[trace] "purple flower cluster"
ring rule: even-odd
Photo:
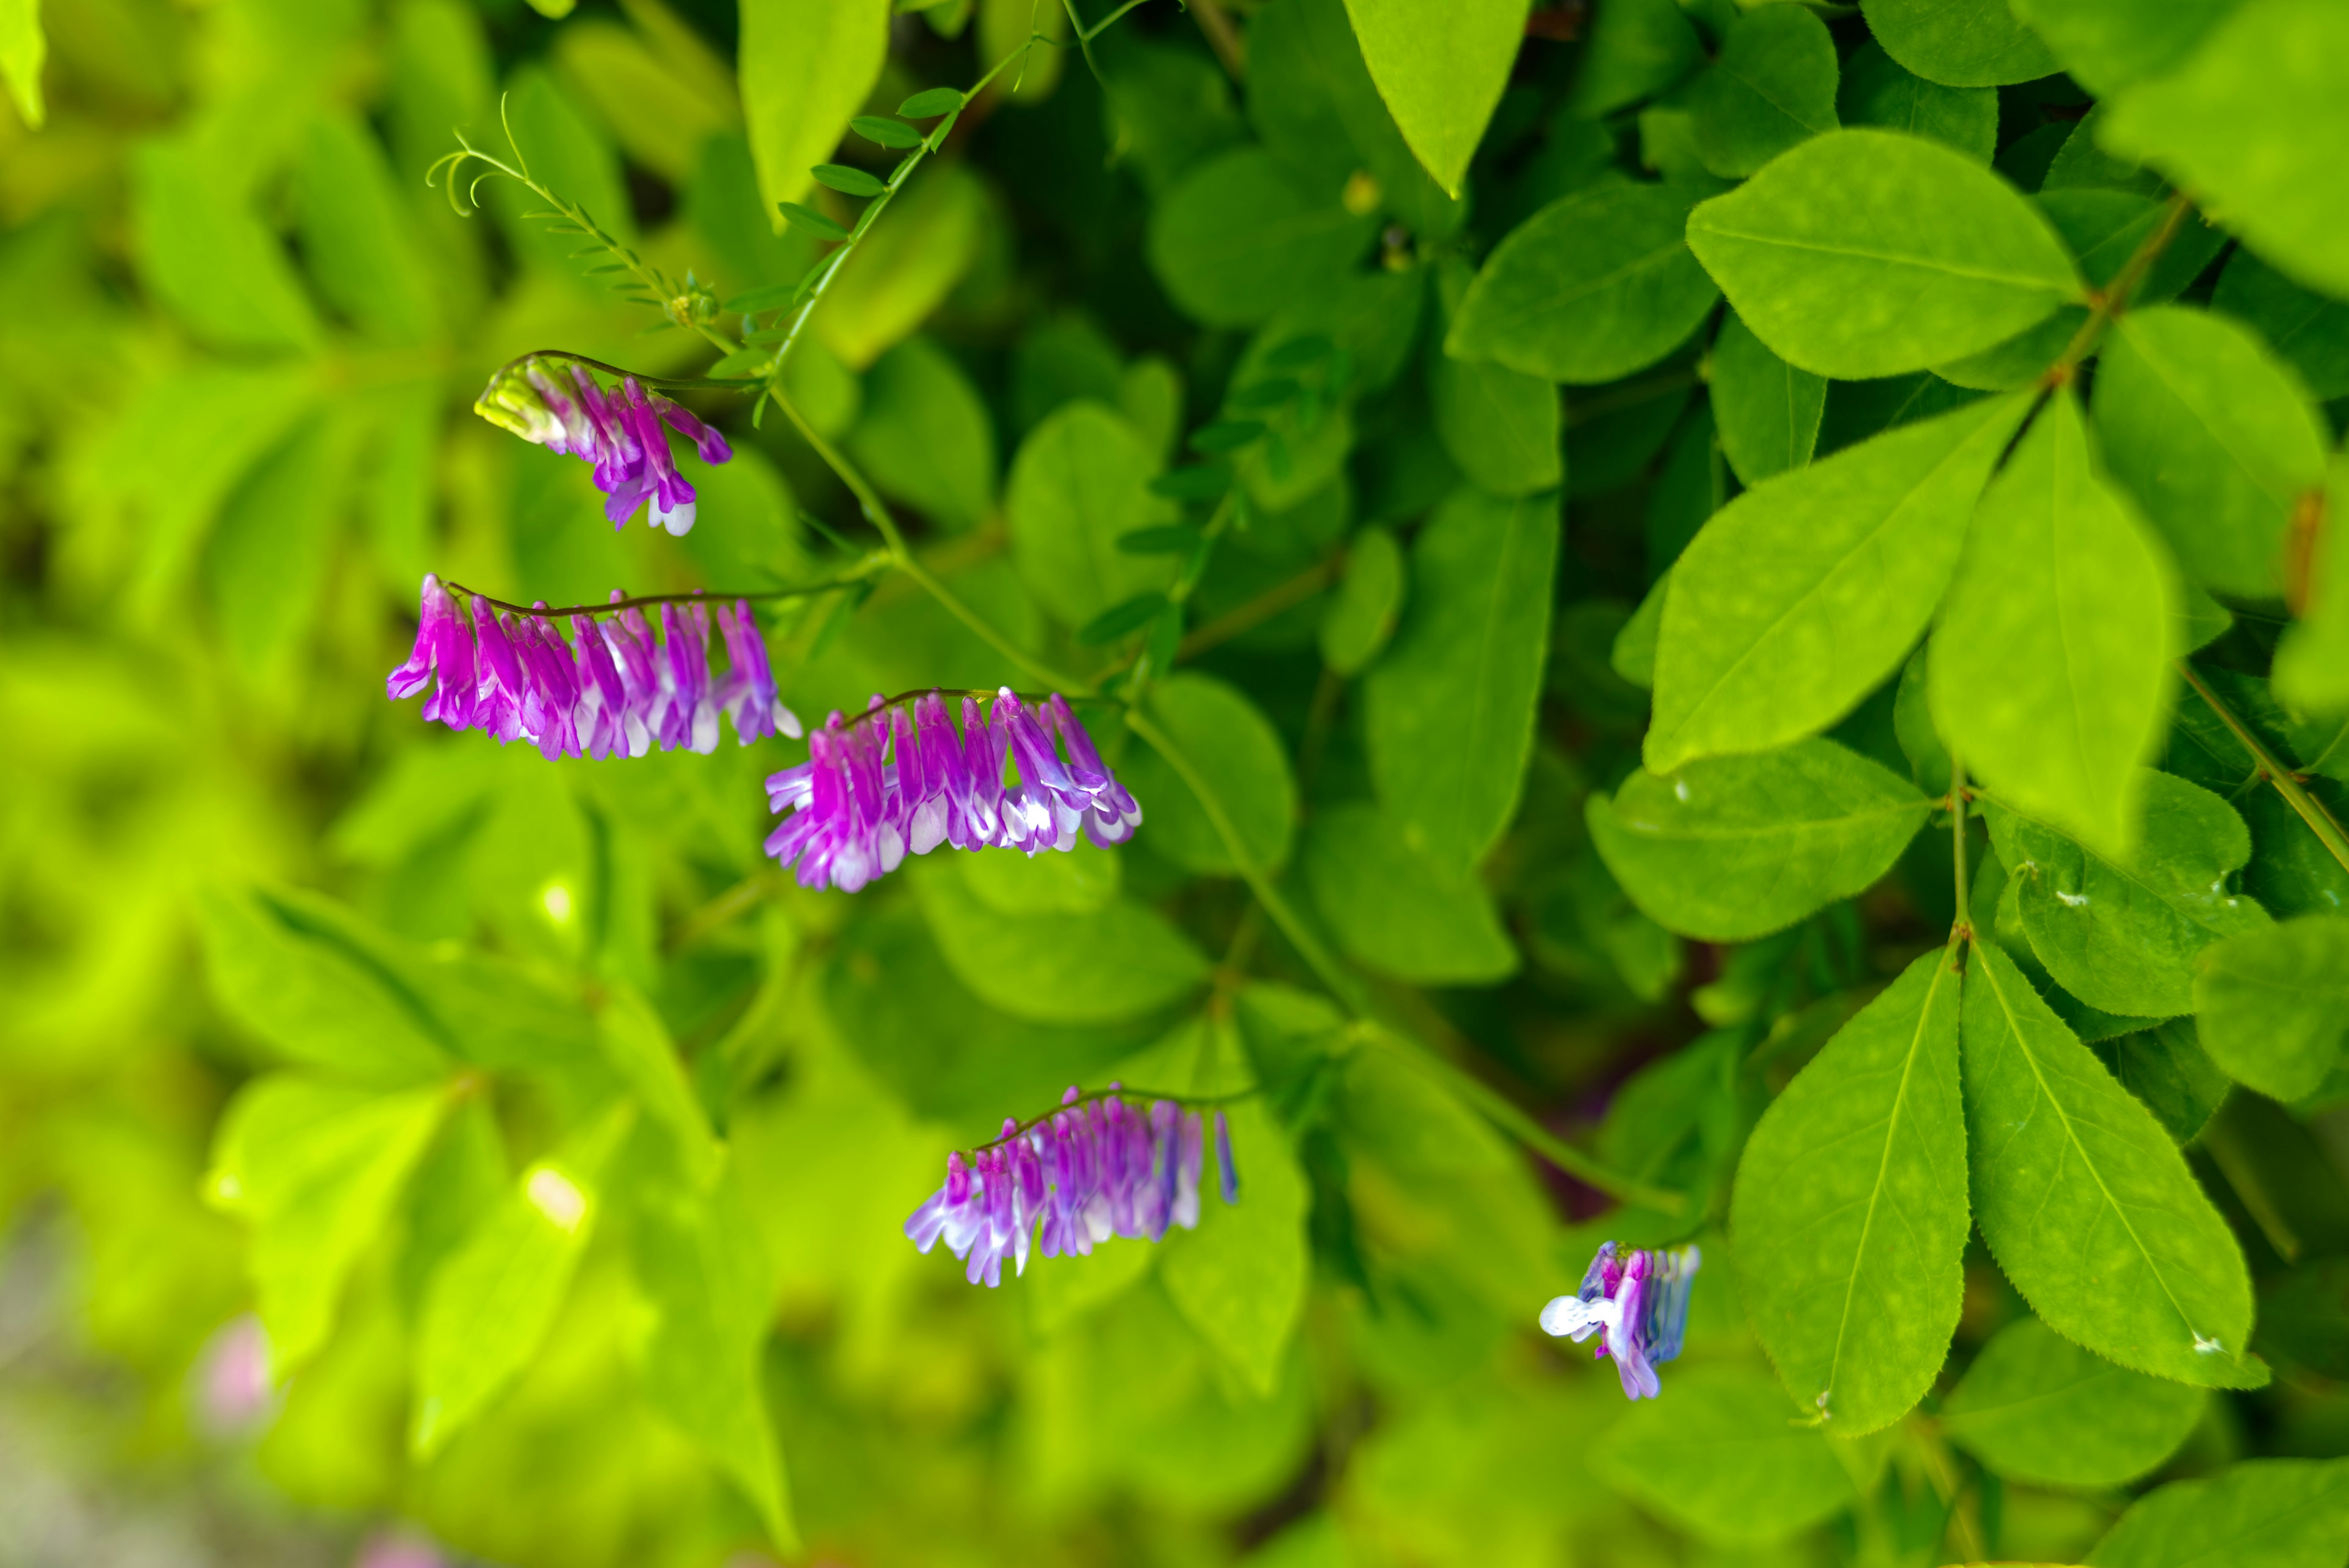
[[[573,640],[567,643],[553,615],[502,613],[476,594],[468,613],[432,574],[423,579],[419,635],[409,657],[386,681],[394,701],[415,695],[437,674],[438,685],[423,704],[424,719],[536,744],[545,756],[642,756],[654,748],[710,753],[719,742],[720,713],[730,719],[741,744],[772,734],[801,735],[800,722],[778,699],[764,643],[747,602],[720,603],[714,611],[731,668],[714,679],[707,655],[711,609],[701,602],[660,604],[661,638],[657,641],[643,612],[631,605],[600,621],[585,612],[570,614]]]
[[[1092,738],[1058,693],[1032,706],[1004,687],[983,715],[978,698],[965,694],[958,735],[940,691],[925,693],[909,705],[886,703],[876,694],[867,712],[850,723],[836,711],[810,738],[810,762],[771,775],[767,782],[771,810],[793,812],[766,840],[766,851],[788,867],[796,860],[801,885],[853,891],[943,842],[961,849],[1011,847],[1034,855],[1047,849],[1071,850],[1080,834],[1102,848],[1129,839],[1142,819],[1141,808],[1102,760]],[[1020,784],[1004,784],[1006,756],[1016,762]]]
[[[647,392],[635,376],[625,377],[618,392],[606,392],[584,367],[574,362],[555,366],[568,371],[568,387],[549,370],[552,362],[533,355],[500,369],[476,404],[476,411],[509,431],[555,452],[576,455],[593,465],[595,484],[606,493],[605,514],[618,527],[649,498],[651,525],[682,537],[695,522],[696,492],[672,462],[663,424],[693,441],[703,462],[717,465],[730,460],[732,450],[721,435],[687,410],[657,392]]]
[[[1695,1245],[1667,1251],[1636,1250],[1619,1256],[1616,1241],[1601,1244],[1576,1295],[1556,1297],[1545,1306],[1538,1321],[1546,1333],[1581,1344],[1595,1333],[1604,1333],[1595,1355],[1614,1358],[1624,1394],[1631,1400],[1658,1397],[1661,1385],[1654,1366],[1676,1358],[1682,1347],[1692,1279],[1702,1262]]]
[[[1071,1085],[1060,1109],[1025,1127],[1007,1118],[1000,1138],[971,1155],[950,1154],[946,1182],[905,1222],[905,1233],[926,1255],[942,1237],[972,1283],[998,1287],[1006,1254],[1022,1274],[1040,1224],[1042,1256],[1089,1255],[1094,1244],[1116,1236],[1159,1241],[1172,1224],[1192,1230],[1198,1221],[1205,1160],[1203,1118],[1171,1100],[1158,1099],[1144,1107],[1123,1099],[1113,1083],[1106,1095],[1087,1099]],[[1219,1110],[1215,1118],[1221,1195],[1227,1205],[1237,1201],[1238,1183],[1225,1117]]]

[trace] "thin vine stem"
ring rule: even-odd
[[[547,607],[526,606],[494,598],[450,579],[443,585],[450,594],[481,600],[494,608],[522,615],[549,618],[582,615],[595,617],[635,607],[668,603],[729,603],[740,600],[776,600],[812,597],[835,590],[859,587],[873,579],[873,568],[857,574],[818,583],[775,589],[742,591],[711,591],[698,590],[627,597],[601,603]]]
[[[1972,936],[1966,847],[1967,813],[1967,794],[1961,756],[1954,750],[1951,753],[1951,785],[1948,802],[1952,818],[1952,845],[1956,912],[1952,930],[1952,940]]]
[[[2181,192],[2172,194],[2159,223],[2143,239],[2108,286],[2094,294],[2091,313],[2043,379],[2044,385],[2053,388],[2067,380],[2077,365],[2095,348],[2113,321],[2123,313],[2149,270],[2174,240],[2192,205]]]
[[[664,376],[626,369],[568,349],[539,349],[517,356],[502,367],[493,380],[498,379],[517,366],[532,360],[548,359],[573,362],[623,379],[632,379],[653,389],[751,391],[761,384],[757,378],[690,378]]]
[[[925,589],[946,608],[1018,668],[1046,687],[1066,694],[1091,693],[1091,684],[1040,662],[1003,635],[930,572],[911,551],[901,529],[878,493],[854,465],[812,425],[786,395],[770,390],[777,405],[820,458],[854,495],[867,518],[883,535],[895,566]]]
[[[1245,845],[1219,794],[1174,741],[1139,710],[1128,710],[1127,725],[1162,757],[1195,797],[1259,904],[1330,992],[1379,1039],[1435,1077],[1495,1125],[1567,1174],[1617,1199],[1679,1215],[1687,1210],[1684,1196],[1623,1175],[1561,1139],[1502,1095],[1414,1036],[1378,1018],[1366,987],[1331,955],[1292,909]]]
[[[2177,660],[2177,669],[2189,686],[2207,703],[2252,758],[2258,775],[2272,784],[2340,864],[2349,871],[2349,836],[2329,810],[2302,786],[2297,774],[2271,753],[2253,731],[2235,714],[2186,659]]]
[[[494,174],[510,178],[548,203],[556,214],[602,248],[654,296],[653,302],[672,323],[692,328],[723,352],[731,353],[739,348],[692,310],[689,299],[663,273],[643,262],[637,254],[595,222],[584,207],[561,196],[534,178],[507,120],[505,102],[501,98],[500,119],[515,161],[512,165],[473,146],[460,130],[456,134],[460,151],[444,155],[427,170],[428,187],[444,168],[448,172],[450,204],[460,215],[470,215],[467,207],[458,203],[457,172],[469,159],[485,164],[485,171],[467,184],[465,201],[477,209],[480,185]]]
[[[910,151],[859,218],[850,234],[821,264],[825,269],[794,317],[782,340],[759,378],[769,389],[767,394],[781,401],[780,379],[792,351],[848,259],[925,159],[941,148],[952,127],[972,100],[1016,60],[1023,62],[1037,42],[1050,42],[1032,28],[1028,38],[991,67],[964,92],[964,103],[956,108],[951,117]]]
[[[1082,1093],[1073,1101],[1064,1101],[1047,1111],[1016,1124],[1012,1131],[1001,1135],[989,1142],[974,1146],[970,1152],[975,1154],[1013,1143],[1062,1112],[1076,1106],[1111,1099],[1128,1100],[1165,1100],[1191,1108],[1218,1107],[1257,1097],[1262,1093],[1261,1087],[1214,1096],[1184,1095],[1124,1086],[1113,1086]]]

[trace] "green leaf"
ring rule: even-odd
[[[1120,536],[1115,544],[1122,552],[1137,555],[1187,555],[1197,549],[1204,535],[1201,529],[1191,524],[1174,524],[1142,528]]]
[[[698,1187],[716,1178],[723,1155],[665,1024],[645,998],[625,984],[609,989],[597,1016],[597,1033],[605,1058],[649,1116],[670,1136],[686,1175]]]
[[[1609,651],[1609,667],[1627,682],[1642,690],[1652,690],[1657,648],[1664,604],[1671,577],[1668,570],[1651,587],[1617,635]]]
[[[1604,1480],[1664,1518],[1706,1539],[1725,1544],[1756,1543],[1782,1539],[1857,1501],[1852,1480],[1825,1433],[1801,1425],[1775,1381],[1758,1370],[1720,1365],[1668,1373],[1665,1397],[1639,1404],[1589,1449],[1590,1465]],[[1709,1287],[1701,1273],[1696,1289]]]
[[[205,1189],[216,1204],[245,1220],[252,1230],[251,1267],[260,1314],[270,1342],[270,1376],[277,1383],[311,1358],[328,1337],[344,1287],[362,1254],[376,1244],[391,1216],[399,1194],[451,1102],[448,1092],[437,1086],[388,1094],[287,1074],[271,1074],[240,1090],[222,1120]]]
[[[319,899],[256,892],[207,895],[199,905],[200,923],[212,990],[233,1016],[292,1060],[371,1084],[410,1084],[438,1076],[448,1069],[453,1041],[428,1004],[338,927],[343,918]]]
[[[2091,1568],[2329,1568],[2349,1552],[2349,1460],[2261,1459],[2237,1462],[2213,1477],[2168,1483],[2135,1503],[2087,1555]]]
[[[2103,856],[2050,824],[2005,809],[1992,796],[1986,813],[1999,857],[2015,880],[2020,918],[2034,953],[2065,991],[2095,1007],[2119,1015],[2159,1018],[2196,1012],[2192,990],[2195,956],[2214,941],[2269,926],[2269,917],[2253,899],[2227,891],[2227,879],[2251,859],[2252,843],[2241,820],[2222,798],[2181,779],[2147,769],[2143,780],[2144,834],[2125,855]]]
[[[2349,303],[2305,291],[2245,248],[2238,248],[2221,271],[2211,301],[2212,309],[2242,321],[2259,332],[2274,352],[2292,365],[2317,400],[2330,400],[2349,394]]]
[[[1502,96],[1523,41],[1529,0],[1345,0],[1367,68],[1404,138],[1427,171],[1447,192],[1459,196],[1473,155]]]
[[[1176,510],[1148,489],[1156,462],[1124,420],[1100,403],[1081,401],[1063,405],[1032,431],[1015,457],[1006,492],[1006,512],[1015,563],[1023,580],[1047,609],[1068,626],[1081,626],[1134,594],[1166,586],[1164,563],[1119,551],[1117,540],[1139,528],[1172,522]]]
[[[1947,1355],[1964,1297],[1962,1259],[1967,1235],[1965,1135],[1959,1087],[1959,977],[1948,950],[1926,952],[1833,1037],[1762,1116],[1739,1162],[1730,1220],[1741,1293],[1756,1333],[1794,1398],[1825,1414],[1837,1436],[1863,1435],[1896,1421],[1930,1388]]]
[[[1076,629],[1075,638],[1080,646],[1095,647],[1112,642],[1154,622],[1171,604],[1164,592],[1152,588],[1112,607]],[[1121,536],[1120,548],[1129,535]]]
[[[858,116],[849,121],[849,130],[889,151],[905,151],[922,144],[922,133],[896,119],[876,116]]]
[[[821,240],[838,241],[847,239],[849,230],[823,214],[795,202],[785,201],[778,203],[780,213],[790,225]],[[788,304],[797,292],[796,286],[776,286],[784,291],[774,297],[769,306]],[[759,291],[761,296],[774,294],[775,290]]]
[[[1341,675],[1357,675],[1382,651],[1396,628],[1407,589],[1406,570],[1402,551],[1390,530],[1373,527],[1364,529],[1349,541],[1341,577],[1320,622],[1319,641],[1325,663]]]
[[[1466,216],[1466,202],[1448,195],[1421,163],[1389,111],[1363,60],[1343,0],[1293,0],[1252,17],[1247,33],[1247,108],[1262,142],[1309,191],[1341,192],[1358,169],[1377,181],[1381,204],[1412,229],[1429,238],[1450,237]]]
[[[1237,688],[1210,676],[1182,672],[1158,682],[1149,696],[1150,711],[1203,776],[1221,805],[1257,868],[1276,873],[1289,858],[1298,818],[1298,796],[1284,740],[1255,703]],[[1152,849],[1187,869],[1212,875],[1235,875],[1240,870],[1201,804],[1154,750],[1136,744],[1121,765],[1122,775],[1144,806]]]
[[[2349,917],[2317,915],[2239,934],[2203,951],[2193,977],[2192,998],[2205,1050],[2230,1076],[2279,1100],[2296,1100],[2315,1092],[2338,1063],[2349,1036]]]
[[[311,637],[335,542],[333,526],[347,508],[360,444],[369,437],[367,410],[347,403],[331,413],[305,421],[284,445],[259,463],[227,498],[205,550],[203,566],[222,625],[221,639],[243,671],[259,678],[283,675]]]
[[[1272,1397],[1288,1357],[1288,1345],[1302,1319],[1311,1266],[1306,1223],[1311,1191],[1283,1132],[1259,1099],[1248,1099],[1225,1108],[1239,1180],[1239,1201],[1227,1207],[1214,1194],[1213,1151],[1208,1177],[1202,1180],[1201,1221],[1195,1233],[1170,1240],[1158,1272],[1181,1315],[1229,1363],[1259,1398]],[[1239,1050],[1237,1035],[1229,1035],[1229,1050]]]
[[[817,183],[854,198],[868,198],[882,194],[887,188],[885,182],[866,171],[854,167],[832,163],[812,165],[809,172]]]
[[[1113,899],[1089,912],[1040,911],[1014,916],[979,902],[956,866],[926,862],[907,868],[933,933],[952,971],[980,998],[1014,1017],[1047,1023],[1101,1023],[1138,1017],[1167,1006],[1192,993],[1208,976],[1209,961],[1181,930],[1156,911],[1126,898]]]
[[[1962,1014],[1962,1071],[1976,1220],[2002,1269],[2043,1320],[2067,1338],[2138,1372],[2208,1386],[2255,1386],[2266,1382],[2266,1368],[2245,1354],[2251,1324],[2251,1287],[2240,1248],[2165,1131],[2073,1035],[1997,944],[1976,940],[1971,950]]]
[[[1929,815],[1932,804],[1890,771],[1830,741],[1814,738],[1764,755],[1692,763],[1670,777],[1636,772],[1609,798],[1594,792],[1587,808],[1590,832],[1609,870],[1643,911],[1671,930],[1706,940],[1747,940],[1789,926],[1835,899],[1857,894],[1884,875]]]
[[[1749,176],[1775,157],[1814,135],[1837,128],[1838,64],[1835,46],[1824,22],[1801,6],[1769,5],[1744,14],[1730,24],[1712,67],[1694,91],[1695,140],[1706,169],[1725,179]]]
[[[530,63],[515,70],[499,109],[501,122],[509,126],[534,176],[624,244],[636,238],[633,208],[628,200],[620,155],[604,129],[543,66]],[[497,180],[483,188],[482,196],[496,213],[515,248],[539,265],[573,282],[574,292],[605,298],[604,285],[590,283],[582,267],[608,259],[599,245],[575,255],[595,243],[569,231],[572,225],[550,211],[544,199],[512,182]]]
[[[2233,5],[2233,0],[2010,0],[2015,16],[2042,38],[2068,74],[2099,98],[2115,94],[2140,80],[2160,75],[2181,62]]]
[[[1455,360],[1437,343],[1428,354],[1428,389],[1438,433],[1448,454],[1470,481],[1495,495],[1515,496],[1556,487],[1563,483],[1562,412],[1557,389],[1547,380],[1495,362]],[[1436,276],[1445,321],[1448,326],[1471,282],[1465,263],[1446,256]]]
[[[798,200],[809,190],[812,167],[834,151],[849,120],[873,92],[886,56],[890,12],[889,0],[742,0],[740,9],[739,71],[740,93],[761,192],[768,205]]]
[[[2007,0],[1862,0],[1862,9],[1876,41],[1906,68],[1929,80],[1952,87],[1997,87],[2029,81],[2054,73],[2058,64],[2039,38],[2017,20]]]
[[[1561,525],[1556,496],[1507,502],[1463,490],[1445,501],[1418,535],[1412,558],[1413,595],[1392,646],[1367,674],[1362,688],[1371,770],[1381,803],[1414,842],[1440,864],[1464,868],[1483,857],[1514,816],[1532,742],[1547,650]]]
[[[2141,758],[2157,741],[2169,690],[2179,595],[2169,562],[2126,503],[2098,473],[2076,399],[2064,392],[2043,411],[1981,501],[1933,639],[1929,690],[1937,726],[1968,768],[2015,810],[2056,822],[2101,854],[2120,854],[2135,836]]]
[[[2171,74],[2136,86],[2112,101],[2101,137],[2108,149],[2151,164],[2214,211],[2267,261],[2304,285],[2336,294],[2349,292],[2349,207],[2314,192],[2337,191],[2341,166],[2331,151],[2349,134],[2349,12],[2327,0],[2252,0],[2238,5]]]
[[[1713,346],[1710,376],[1710,403],[1724,455],[1741,482],[1749,486],[1808,463],[1815,449],[1826,397],[1826,379],[1798,369],[1774,355],[1733,312],[1723,322]]]
[[[1989,164],[1996,149],[2000,109],[1995,88],[1947,87],[1909,72],[1871,39],[1844,63],[1837,101],[1844,124],[1878,127],[1940,141]]]
[[[491,1405],[535,1357],[554,1323],[596,1220],[601,1197],[597,1185],[604,1161],[627,1123],[607,1116],[570,1148],[531,1165],[499,1206],[480,1220],[462,1245],[436,1269],[427,1292],[416,1344],[415,1403],[408,1438],[418,1459],[429,1459]]]
[[[899,107],[896,112],[905,119],[931,119],[960,108],[965,101],[965,95],[957,88],[938,87],[923,90],[906,99]]]
[[[1902,426],[1810,465],[1757,484],[1712,517],[1673,567],[1657,650],[1655,719],[1644,743],[1647,765],[1661,774],[1697,757],[1767,750],[1831,725],[1897,668],[1923,631],[1959,559],[1970,515],[1996,460],[2028,406],[2027,396],[1980,401],[1924,422]]]
[[[943,303],[979,254],[983,235],[991,216],[988,196],[977,178],[961,163],[940,163],[895,202],[886,219],[862,240],[829,288],[826,306],[814,318],[815,330],[823,342],[851,369],[862,371],[889,348],[919,328]]]
[[[2349,1374],[2349,1259],[2334,1257],[2305,1261],[2264,1282],[2261,1291],[2259,1342],[2262,1349],[2335,1381]]]
[[[1400,825],[1372,805],[1354,803],[1323,808],[1308,824],[1303,850],[1303,867],[1315,907],[1346,954],[1371,969],[1412,983],[1433,985],[1488,984],[1509,977],[1520,962],[1490,894],[1474,875],[1443,866],[1411,845]]]
[[[1996,344],[2082,296],[2079,279],[2059,235],[2004,179],[1942,143],[1881,130],[1847,130],[1814,138],[1779,159],[1739,189],[1699,205],[1688,217],[1687,242],[1750,327],[1784,359],[1838,379],[1885,377],[1961,358]]]
[[[1662,359],[1701,324],[1718,295],[1682,238],[1688,217],[1688,193],[1679,187],[1606,181],[1554,201],[1510,233],[1488,257],[1464,298],[1444,344],[1444,352],[1462,360],[1489,359],[1553,381],[1587,386],[1615,380]]]
[[[2197,1138],[2231,1091],[2230,1080],[2213,1064],[2199,1044],[2194,1019],[2179,1018],[2163,1023],[2151,1029],[2121,1035],[2092,1047],[2127,1090],[2142,1101],[2176,1141],[2182,1145]]]
[[[2302,389],[2250,333],[2220,316],[2174,306],[2127,313],[2100,355],[2092,406],[2107,467],[2169,539],[2186,572],[2218,592],[2248,597],[2275,597],[2280,591],[2286,534],[2295,504],[2324,480],[2325,433]]]
[[[1980,1353],[1941,1407],[1940,1426],[1950,1438],[2007,1480],[2059,1487],[2102,1488],[2122,1485],[2154,1469],[2180,1445],[2200,1418],[2209,1397],[2206,1391],[2127,1370],[2072,1345],[2034,1318],[2025,1317],[2003,1328]]]
[[[1589,19],[1590,34],[1568,105],[1570,113],[1583,119],[1600,119],[1675,85],[1705,62],[1706,49],[1687,13],[1672,0],[1617,0],[1595,8]]]
[[[302,149],[295,182],[304,258],[307,271],[332,305],[370,337],[388,343],[416,345],[429,339],[438,327],[438,301],[427,281],[429,275],[380,144],[347,117],[315,120]]]
[[[985,402],[955,358],[925,336],[905,339],[881,357],[866,375],[861,412],[846,441],[851,454],[876,486],[947,528],[970,529],[986,521],[995,504],[998,456],[993,421]]]
[[[202,341],[219,348],[252,352],[300,352],[316,348],[323,337],[315,313],[281,244],[212,161],[193,142],[173,140],[147,142],[134,150],[129,161],[132,249],[143,281]]]
[[[1209,327],[1241,327],[1259,324],[1299,296],[1334,286],[1369,245],[1378,225],[1375,214],[1356,215],[1339,203],[1334,191],[1315,201],[1303,195],[1268,152],[1250,147],[1227,152],[1190,171],[1152,211],[1145,247],[1151,268],[1178,306]]]
[[[4,80],[26,127],[36,131],[44,125],[46,112],[40,79],[47,51],[46,38],[40,24],[38,0],[0,0],[0,80]]]
[[[641,1352],[641,1377],[652,1406],[716,1459],[752,1504],[771,1544],[789,1553],[798,1547],[781,1459],[763,1397],[761,1361],[773,1301],[773,1279],[756,1221],[741,1196],[739,1181],[730,1179],[707,1199],[672,1191],[658,1191],[640,1206],[634,1232],[636,1272],[655,1320]]]

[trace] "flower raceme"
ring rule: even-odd
[[[642,756],[654,748],[709,753],[718,743],[721,713],[730,720],[741,744],[775,733],[799,736],[801,722],[778,699],[762,638],[746,601],[718,604],[714,613],[731,668],[713,676],[708,652],[712,607],[701,602],[659,604],[661,637],[657,640],[643,611],[613,594],[622,607],[604,620],[574,610],[569,642],[542,600],[531,614],[502,613],[479,594],[462,607],[434,575],[423,578],[419,633],[410,656],[387,680],[388,693],[395,701],[415,694],[439,677],[421,711],[427,720],[536,744],[545,756]]]
[[[940,1239],[965,1266],[968,1282],[999,1287],[1002,1260],[1009,1254],[1019,1275],[1039,1239],[1043,1256],[1089,1255],[1094,1245],[1115,1236],[1159,1241],[1171,1226],[1196,1227],[1205,1165],[1205,1127],[1201,1114],[1162,1097],[1143,1106],[1125,1098],[1119,1085],[1089,1097],[1071,1085],[1058,1109],[1025,1126],[1008,1119],[998,1140],[970,1154],[950,1154],[946,1182],[905,1222],[905,1233],[926,1255]],[[1225,1116],[1215,1114],[1220,1192],[1226,1204],[1237,1203],[1238,1183]]]
[[[1613,1356],[1625,1396],[1634,1401],[1661,1395],[1656,1366],[1678,1357],[1682,1345],[1693,1275],[1701,1265],[1701,1251],[1694,1245],[1668,1251],[1634,1250],[1625,1256],[1610,1240],[1600,1245],[1577,1294],[1557,1297],[1545,1305],[1538,1321],[1546,1333],[1580,1344],[1596,1333],[1603,1335],[1594,1353],[1599,1359]]]
[[[647,392],[635,376],[625,376],[618,391],[606,392],[584,366],[533,355],[500,369],[475,405],[477,413],[522,438],[592,463],[595,485],[606,494],[605,516],[618,528],[649,499],[651,525],[682,537],[695,524],[696,491],[675,467],[667,445],[664,424],[693,442],[705,463],[724,464],[733,454],[724,437],[681,406],[656,392]]]
[[[792,813],[766,840],[766,851],[796,870],[802,886],[855,890],[943,842],[961,849],[1072,850],[1080,834],[1101,848],[1126,841],[1143,818],[1140,806],[1105,764],[1087,731],[1057,692],[1032,705],[1003,687],[983,712],[976,694],[963,694],[958,734],[941,692],[933,690],[906,704],[873,697],[868,711],[849,723],[836,711],[809,737],[810,761],[770,776],[767,784],[771,810]],[[1007,757],[1016,764],[1020,784],[1003,783]]]

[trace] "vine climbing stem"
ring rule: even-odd
[[[2187,684],[2207,703],[2252,758],[2259,775],[2271,783],[2339,863],[2349,871],[2349,836],[2329,810],[2302,786],[2297,774],[2280,762],[2251,729],[2219,696],[2187,659],[2177,660],[2177,668]]]
[[[1971,936],[1969,872],[1966,849],[1968,793],[1966,789],[1961,758],[1954,750],[1950,753],[1951,784],[1948,803],[1952,820],[1952,846],[1955,905],[1952,940]]]
[[[1134,733],[1157,753],[1197,800],[1265,913],[1341,1005],[1379,1040],[1441,1082],[1495,1126],[1569,1176],[1619,1200],[1637,1203],[1676,1216],[1687,1211],[1683,1194],[1655,1187],[1619,1172],[1557,1137],[1510,1100],[1411,1033],[1379,1017],[1366,987],[1337,961],[1292,908],[1252,855],[1216,792],[1181,747],[1145,714],[1130,709],[1126,722]]]
[[[2043,379],[2044,387],[2059,387],[2070,379],[2075,367],[2095,348],[2113,321],[2122,314],[2153,265],[2174,240],[2193,207],[2183,192],[2173,192],[2159,222],[2134,251],[2106,289],[2093,292],[2091,312]]]

